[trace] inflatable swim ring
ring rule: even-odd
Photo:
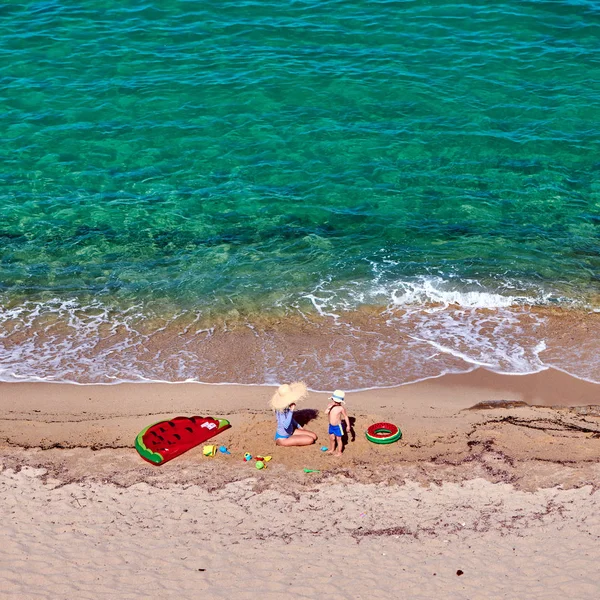
[[[397,442],[402,436],[402,432],[396,425],[386,422],[379,422],[370,426],[365,433],[367,439],[371,442],[377,444],[387,444]]]

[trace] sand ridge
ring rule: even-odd
[[[275,598],[289,592],[294,597],[371,598],[374,592],[394,588],[415,599],[440,598],[596,598],[599,582],[595,566],[600,558],[600,494],[589,486],[568,490],[557,488],[526,492],[480,479],[425,487],[408,481],[404,485],[362,484],[339,477],[334,481],[310,484],[301,495],[257,488],[257,477],[249,477],[210,492],[197,485],[171,485],[163,488],[140,483],[125,488],[97,482],[64,483],[49,477],[42,481],[43,471],[26,467],[18,471],[4,469],[0,474],[0,495],[4,509],[5,539],[0,550],[0,574],[4,598],[138,598],[144,590],[160,590],[162,597],[174,598],[182,594],[208,593],[212,598]]]

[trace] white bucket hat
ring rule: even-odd
[[[273,410],[280,411],[284,410],[292,404],[296,403],[307,396],[308,392],[307,387],[304,382],[294,382],[290,384],[284,384],[280,386],[270,400],[270,405]]]
[[[341,390],[337,389],[339,390],[335,390],[329,400],[331,400],[338,403],[345,403],[345,392]]]

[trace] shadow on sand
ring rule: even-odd
[[[310,409],[301,409],[294,411],[294,419],[303,427],[308,423],[313,420],[317,418],[319,414],[319,411],[315,409]]]

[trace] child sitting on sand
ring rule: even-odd
[[[344,420],[346,425],[346,431],[350,431],[350,424],[345,405],[345,393],[340,390],[335,390],[329,399],[331,401],[326,410],[329,416],[329,427],[330,447],[326,454],[333,454],[341,457],[343,449],[343,439],[344,431],[342,425],[342,420]]]

